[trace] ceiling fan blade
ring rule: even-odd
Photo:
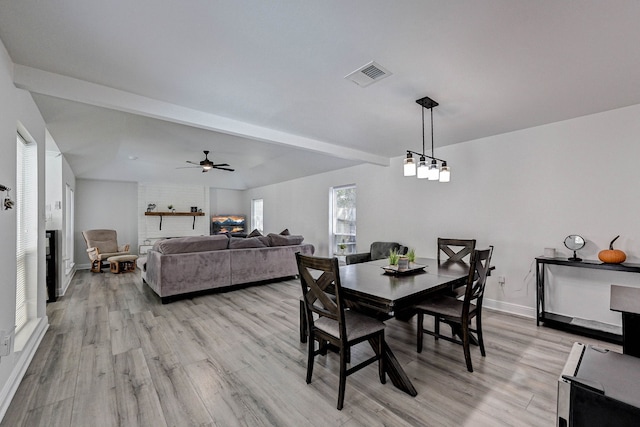
[[[228,168],[216,166],[213,166],[213,168],[214,168],[227,171],[235,171],[235,169]]]
[[[200,168],[199,164],[198,166],[190,166],[180,167],[176,167],[176,169],[194,168]]]
[[[225,163],[223,164],[212,164],[213,167],[224,166],[229,166],[231,165]]]
[[[200,166],[200,162],[186,161],[187,163],[192,164],[199,166]]]

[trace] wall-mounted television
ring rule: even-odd
[[[246,217],[243,215],[213,215],[211,219],[211,234],[219,234],[228,233],[234,235],[241,235],[246,234]]]

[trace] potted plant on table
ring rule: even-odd
[[[408,259],[410,264],[415,262],[416,257],[415,250],[416,249],[412,248],[408,251],[407,256]]]
[[[400,256],[395,248],[390,251],[389,258],[389,264],[390,266],[394,266],[398,264],[398,261]]]

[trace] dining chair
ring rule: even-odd
[[[441,253],[444,253],[448,257],[443,261],[460,262],[465,262],[464,258],[471,255],[471,254],[475,248],[476,243],[476,239],[462,239],[438,238],[438,249],[437,260],[439,264],[441,261]]]
[[[484,291],[493,250],[493,245],[489,249],[475,250],[471,253],[470,268],[467,277],[465,291],[463,300],[447,295],[440,295],[429,298],[416,305],[417,317],[417,352],[421,354],[423,345],[423,337],[425,333],[434,336],[436,341],[440,338],[462,345],[468,371],[473,372],[470,354],[470,342],[473,336],[470,334],[475,332],[482,357],[486,356],[483,339],[481,316]],[[440,320],[450,324],[460,336],[461,340],[451,337],[440,335]],[[424,329],[424,315],[434,316],[434,331]],[[475,317],[476,329],[471,329],[471,321]]]
[[[385,366],[383,356],[385,324],[381,321],[349,309],[345,307],[339,273],[339,266],[337,258],[323,258],[303,255],[296,252],[296,257],[302,290],[307,328],[308,356],[306,382],[311,383],[315,356],[327,354],[329,344],[338,349],[340,357],[340,373],[337,409],[343,409],[346,381],[346,377],[375,362],[379,362],[379,377],[382,384],[386,382]],[[375,355],[360,363],[347,368],[350,347],[364,341],[369,341],[374,351]],[[318,349],[314,346],[318,340]]]

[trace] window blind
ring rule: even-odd
[[[16,254],[17,260],[16,287],[16,333],[27,323],[31,315],[29,311],[29,289],[37,287],[37,167],[36,144],[27,142],[18,134],[17,139],[16,206],[17,228]]]

